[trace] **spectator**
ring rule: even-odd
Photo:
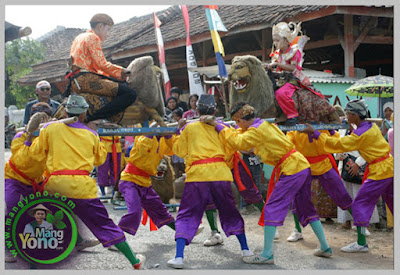
[[[175,98],[176,98],[177,106],[182,108],[184,112],[188,111],[188,107],[186,103],[187,102],[180,101],[180,96],[183,92],[180,88],[176,87],[173,87],[171,90],[171,96]]]
[[[169,122],[174,122],[173,118],[173,114],[172,113],[177,107],[177,99],[174,97],[172,96],[167,99],[167,106],[165,110],[166,112],[166,119]]]
[[[189,110],[185,112],[184,111],[183,118],[188,119],[198,118],[199,116],[199,114],[197,110],[197,102],[199,98],[197,94],[191,94],[189,98],[189,102],[190,110]]]
[[[40,102],[44,102],[48,104],[52,107],[53,113],[55,113],[60,104],[56,101],[50,99],[51,91],[51,86],[49,82],[45,80],[41,80],[43,81],[39,81],[36,85],[36,94],[38,95],[38,99],[36,100],[31,101],[25,106],[24,123],[25,126],[28,122],[30,118],[31,114],[31,109],[34,104]]]
[[[389,129],[393,127],[393,124],[390,118],[394,110],[393,103],[394,102],[386,102],[383,106],[384,115],[384,119],[382,124],[381,126],[381,130],[382,134],[386,140],[388,140],[387,133]]]

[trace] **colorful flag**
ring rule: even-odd
[[[223,24],[217,12],[218,6],[205,5],[205,11],[209,26],[212,39],[212,43],[213,43],[219,70],[220,77],[227,77],[227,73],[225,65],[223,58],[225,55],[223,45],[220,37],[217,31],[222,31],[226,32],[227,30]]]
[[[171,85],[167,69],[165,62],[165,54],[163,41],[160,28],[161,24],[161,22],[158,18],[154,12],[153,13],[154,24],[156,36],[156,40],[158,47],[158,53],[160,65],[163,72],[164,84],[164,89],[166,94],[166,98],[169,98],[171,95],[170,90],[171,92]]]
[[[188,10],[186,5],[182,5],[181,7],[184,19],[186,30],[187,37],[186,40],[186,53],[188,73],[189,83],[190,94],[196,94],[200,95],[205,93],[201,84],[201,80],[200,75],[198,72],[193,72],[188,69],[191,68],[197,68],[197,64],[192,46],[190,38],[190,30],[189,17]]]

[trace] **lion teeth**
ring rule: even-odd
[[[238,80],[234,82],[234,86],[236,90],[240,90],[245,88],[247,85],[245,84],[240,84],[240,81]]]

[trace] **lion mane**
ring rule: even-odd
[[[272,82],[261,64],[261,62],[257,57],[250,55],[246,55],[242,56],[237,56],[233,58],[231,68],[228,75],[228,80],[230,81],[231,85],[230,99],[231,107],[235,106],[239,102],[246,102],[255,108],[256,116],[263,117],[274,116],[274,111],[270,110],[275,108],[275,99]]]

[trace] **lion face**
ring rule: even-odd
[[[151,176],[153,179],[158,180],[164,180],[165,174],[168,169],[167,161],[163,158],[160,162],[157,168],[157,174],[155,176]]]
[[[249,67],[247,63],[243,61],[237,61],[233,63],[232,63],[230,72],[229,72],[228,76],[228,80],[232,82],[233,86],[237,93],[245,93],[248,88],[249,88],[251,81],[251,73]]]

